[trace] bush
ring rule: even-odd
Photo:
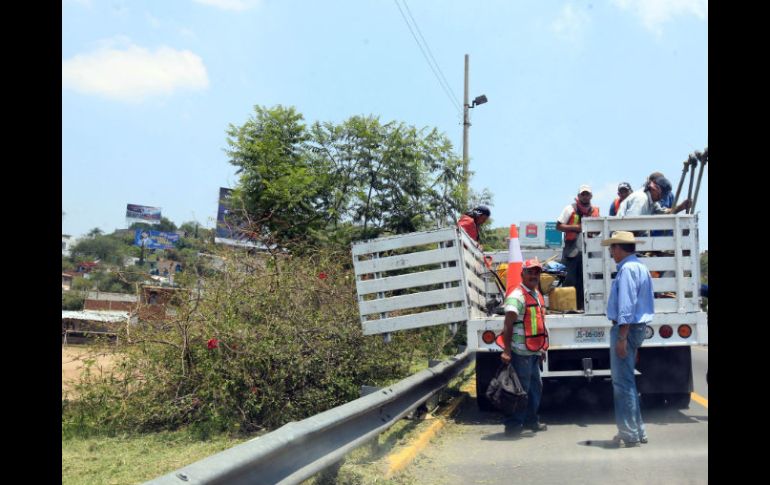
[[[122,345],[117,374],[103,378],[87,374],[76,388],[78,399],[63,406],[63,428],[66,433],[152,431],[192,425],[202,432],[237,431],[248,433],[275,428],[289,421],[302,419],[359,397],[360,385],[383,385],[412,374],[414,360],[440,357],[444,349],[453,354],[457,350],[445,326],[395,334],[389,345],[379,336],[363,336],[356,302],[355,279],[351,269],[349,252],[322,250],[303,257],[282,255],[249,257],[241,252],[227,252],[225,269],[201,282],[202,292],[192,290],[177,300],[177,315],[164,321],[146,322],[131,330],[130,343]],[[126,334],[118,340],[128,342]]]

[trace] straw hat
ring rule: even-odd
[[[608,246],[612,244],[644,244],[646,241],[636,240],[632,232],[624,231],[616,231],[612,233],[611,238],[602,240],[601,245],[604,246]]]

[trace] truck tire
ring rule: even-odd
[[[490,382],[494,376],[500,364],[500,354],[493,352],[476,352],[476,386],[477,404],[480,411],[485,412],[493,412],[497,410],[486,397],[486,390]]]

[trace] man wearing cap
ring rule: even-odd
[[[621,202],[622,202],[631,194],[632,190],[631,185],[627,182],[623,182],[618,185],[617,193],[618,197],[613,202],[610,207],[609,212],[609,216],[616,216]]]
[[[607,318],[611,320],[613,325],[610,334],[610,361],[616,423],[619,433],[611,440],[615,446],[635,447],[648,441],[641,415],[639,394],[637,390],[634,372],[637,351],[644,341],[646,324],[652,323],[654,312],[654,298],[650,271],[636,257],[636,245],[644,242],[635,239],[633,233],[625,231],[615,231],[610,238],[602,241],[601,246],[609,246],[609,254],[617,264],[617,273],[613,281],[607,305]]]
[[[642,189],[635,191],[622,202],[618,210],[618,215],[623,217],[628,216],[633,216],[677,213],[689,207],[691,203],[689,199],[685,200],[673,210],[661,206],[670,196],[672,189],[670,182],[663,176],[661,175],[653,179],[648,180]]]
[[[562,262],[567,268],[567,274],[563,285],[575,287],[576,291],[576,302],[578,310],[583,310],[584,306],[582,260],[582,254],[581,221],[583,217],[599,217],[599,208],[591,205],[592,193],[590,186],[581,184],[576,198],[574,202],[565,207],[557,221],[556,229],[565,233],[564,240],[564,247],[562,257]]]
[[[545,308],[544,299],[539,290],[540,277],[543,267],[536,257],[522,263],[521,284],[511,292],[504,302],[505,317],[503,335],[503,351],[500,359],[505,363],[511,363],[518,376],[522,386],[528,394],[527,408],[504,417],[505,436],[518,436],[524,428],[535,432],[547,430],[547,426],[539,422],[538,411],[542,393],[542,382],[540,372],[540,363],[545,359],[548,346],[548,334],[545,322]]]
[[[490,209],[484,205],[480,205],[465,214],[458,220],[458,226],[464,230],[475,242],[479,243],[479,228],[487,221],[491,214]]]

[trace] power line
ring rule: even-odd
[[[443,73],[438,63],[433,55],[431,50],[427,41],[422,34],[418,24],[416,20],[413,16],[406,0],[402,0],[409,16],[412,20],[416,29],[426,48],[435,66],[444,82],[445,86],[449,89],[457,105],[460,106],[459,98],[455,94]]]
[[[394,0],[402,16],[414,39],[421,51],[432,72],[433,72],[439,82],[440,86],[447,96],[454,107],[458,110],[458,114],[462,115],[462,111],[444,84],[441,78],[434,67],[420,42],[414,32],[400,5],[397,0]]]

